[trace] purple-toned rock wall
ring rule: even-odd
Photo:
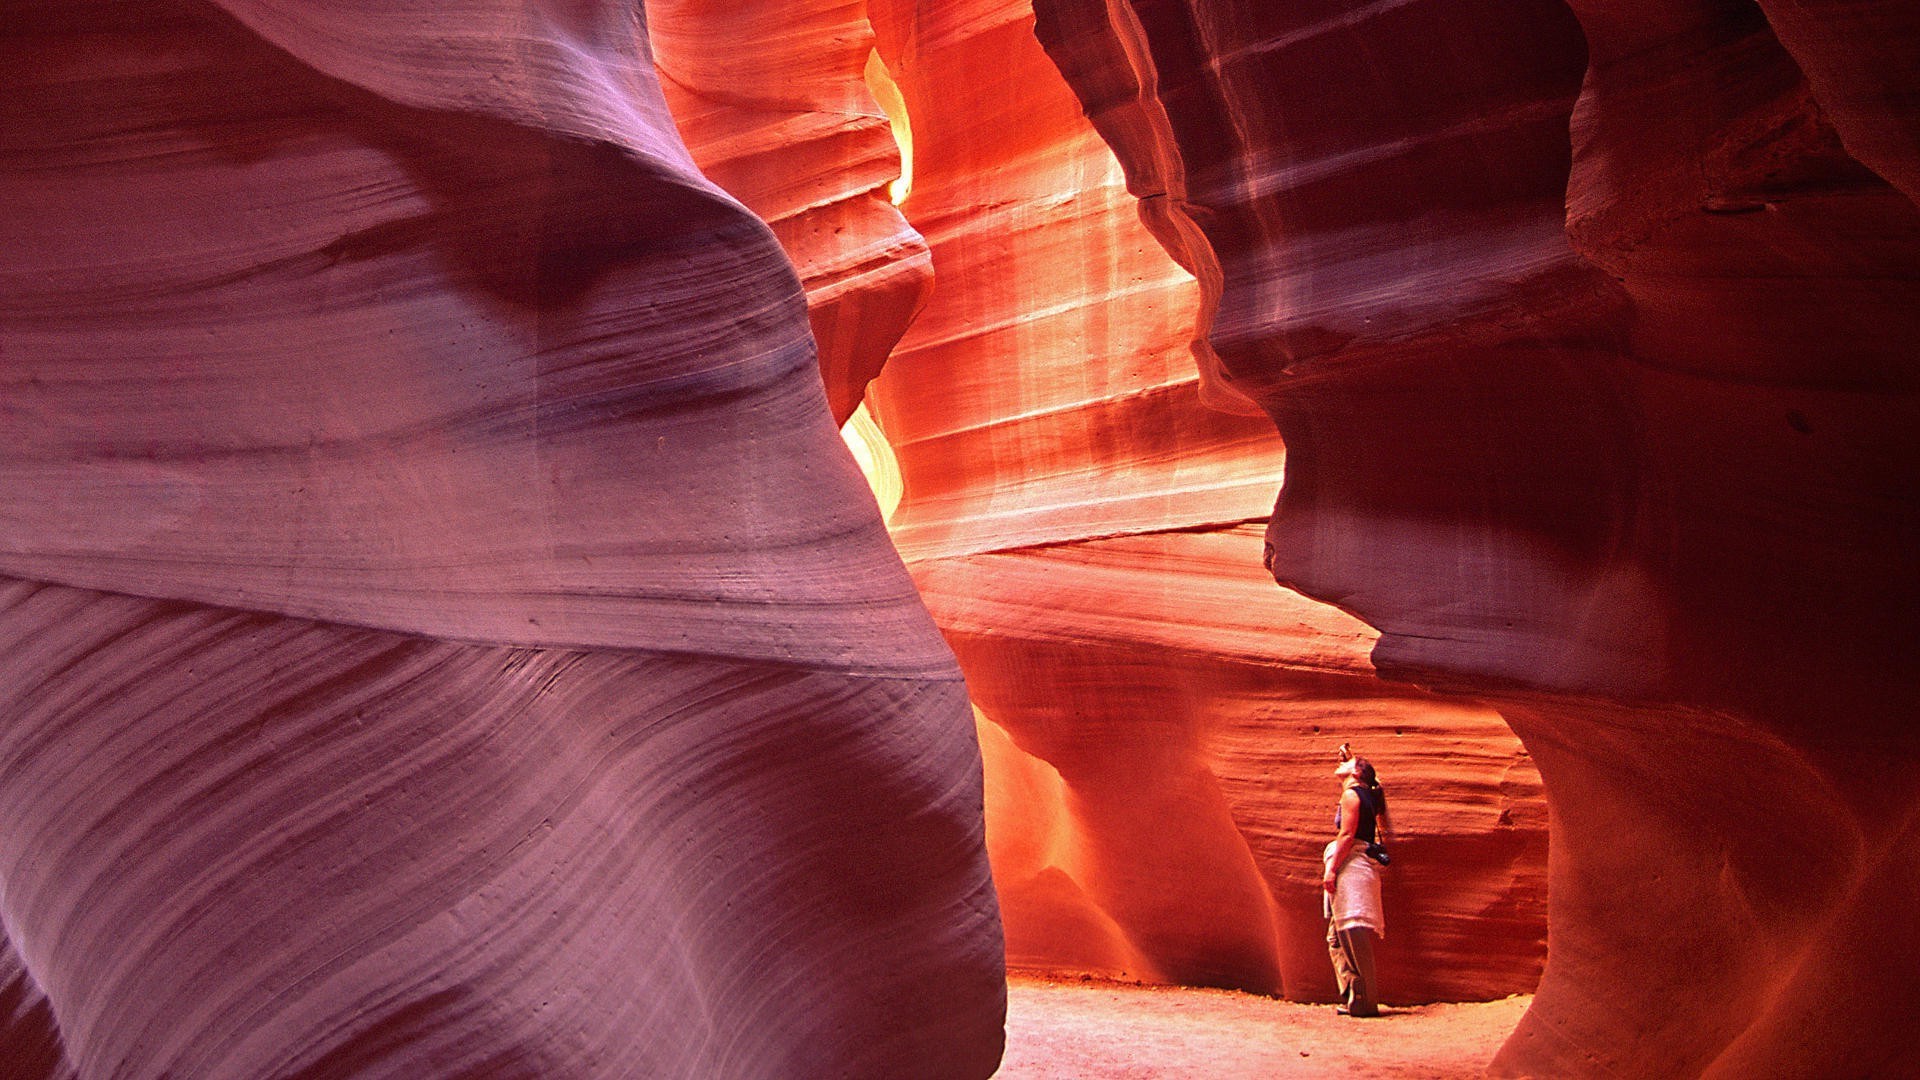
[[[894,551],[822,393],[801,285],[768,226],[697,171],[664,104],[636,6],[567,3],[7,5],[9,83],[0,100],[0,664],[0,1040],[13,1076],[758,1076],[988,1074],[997,1059],[1004,997],[1000,932],[982,838],[979,758],[961,677]]]

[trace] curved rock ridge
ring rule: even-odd
[[[1912,558],[1920,492],[1913,345],[1920,337],[1920,216],[1912,201],[1920,91],[1912,65],[1920,28],[1907,4],[1323,3],[1258,7],[1207,0],[1036,0],[1041,39],[1126,167],[1137,193],[1175,197],[1223,269],[1212,342],[1231,379],[1272,414],[1288,446],[1287,477],[1268,534],[1268,563],[1279,581],[1352,611],[1382,633],[1371,657],[1383,672],[1495,705],[1538,757],[1552,808],[1552,959],[1532,1009],[1495,1067],[1513,1075],[1800,1075],[1897,1073],[1905,1051],[1894,1020],[1916,1006],[1912,924],[1915,715],[1911,644],[1919,635],[1920,577]]]
[[[1366,656],[1376,635],[1338,610],[1274,590],[1258,567],[1259,533],[1285,453],[1267,423],[1210,407],[1237,392],[1206,370],[1212,354],[1190,340],[1208,318],[1209,248],[1162,254],[1181,219],[1138,206],[1115,160],[1034,37],[1034,15],[1021,4],[897,3],[871,5],[880,51],[902,86],[914,130],[915,185],[901,208],[932,245],[940,286],[872,388],[869,401],[897,456],[906,491],[891,525],[925,599],[960,659],[977,706],[988,778],[988,840],[1006,920],[1011,964],[1250,989],[1315,1001],[1334,997],[1319,911],[1317,858],[1331,828],[1333,747],[1347,740],[1374,754],[1392,787],[1407,846],[1387,899],[1395,936],[1386,971],[1393,1001],[1493,997],[1533,989],[1544,957],[1545,821],[1536,772],[1511,731],[1490,711],[1380,682]]]
[[[1004,1012],[1003,944],[982,836],[980,763],[959,672],[906,574],[826,405],[799,281],[767,226],[697,170],[664,105],[637,5],[546,3],[157,3],[8,6],[10,78],[0,115],[0,596],[0,1051],[10,1076],[726,1077],[988,1075],[997,1063]]]
[[[1916,123],[1911,45],[1920,35],[1920,12],[1898,3],[1842,4],[1824,0],[1765,0],[1760,4],[1770,31],[1801,72],[1820,103],[1820,112],[1851,156],[1912,199],[1920,202],[1920,127]]]
[[[989,1075],[997,1061],[1003,988],[991,883],[979,850],[979,787],[962,763],[975,755],[970,729],[927,719],[966,713],[961,685],[633,653],[468,645],[273,616],[8,581],[0,589],[4,725],[0,730],[0,879],[7,931],[57,1019],[66,1056],[83,1076],[784,1076]]]
[[[901,152],[885,112],[867,85],[874,44],[863,3],[796,4],[710,0],[648,0],[649,37],[667,102],[700,170],[768,223],[802,278],[830,406],[836,422],[845,423],[931,290],[933,271],[926,244],[892,205],[885,190],[902,172]]]
[[[499,3],[450,30],[430,5],[330,10],[235,4],[269,40],[196,9],[155,4],[102,30],[91,7],[21,18],[26,81],[10,92],[7,246],[7,376],[0,484],[45,496],[0,507],[0,570],[20,577],[501,644],[635,647],[949,678],[952,661],[926,619],[822,402],[795,275],[763,223],[696,172],[670,122],[630,12],[588,6]],[[262,88],[235,100],[231,84]]]

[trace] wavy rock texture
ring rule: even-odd
[[[1038,0],[1041,36],[1148,203],[1167,203],[1223,268],[1212,339],[1227,376],[1273,415],[1288,446],[1286,483],[1267,537],[1279,580],[1352,611],[1382,631],[1372,657],[1384,673],[1492,700],[1538,758],[1552,808],[1552,957],[1534,1006],[1495,1066],[1513,1075],[1891,1075],[1905,1069],[1898,1019],[1920,1002],[1916,984],[1915,710],[1917,413],[1912,345],[1920,336],[1920,216],[1912,204],[1917,88],[1911,63],[1920,35],[1909,5],[1430,3],[1251,5],[1209,0]]]
[[[914,130],[914,186],[902,209],[932,245],[939,285],[868,396],[896,454],[906,494],[890,526],[930,607],[968,674],[987,764],[989,845],[1006,920],[1010,963],[1162,981],[1232,986],[1326,1001],[1334,995],[1318,904],[1319,849],[1331,833],[1333,747],[1347,739],[1374,755],[1390,782],[1404,842],[1387,897],[1393,937],[1383,973],[1394,1001],[1495,996],[1533,988],[1544,956],[1545,819],[1537,772],[1497,714],[1378,680],[1367,658],[1374,633],[1338,610],[1274,590],[1259,567],[1260,533],[1284,452],[1266,419],[1231,414],[1238,392],[1214,376],[1211,349],[1191,343],[1208,310],[1209,250],[1184,251],[1190,275],[1161,246],[1183,226],[1171,216],[1138,208],[1115,159],[1038,43],[1026,4],[872,3],[881,54],[900,80]]]
[[[769,223],[802,279],[828,397],[836,422],[846,422],[932,287],[933,271],[925,242],[892,207],[886,188],[901,172],[900,153],[886,115],[864,78],[874,46],[863,3],[744,3],[737,0],[648,0],[650,40],[668,104],[701,171]]]
[[[1000,931],[982,841],[978,758],[959,675],[892,548],[825,405],[798,281],[767,227],[700,175],[672,127],[633,7],[547,3],[307,5],[237,0],[229,4],[6,5],[10,81],[0,106],[0,556],[0,1041],[15,1076],[985,1076],[997,1061],[1003,1003]]]

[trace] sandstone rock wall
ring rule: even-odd
[[[1906,5],[1540,3],[1264,4],[1039,0],[1041,35],[1148,203],[1170,203],[1223,267],[1212,339],[1227,376],[1273,415],[1288,446],[1286,482],[1267,536],[1280,581],[1354,612],[1382,631],[1372,657],[1383,673],[1493,701],[1537,756],[1553,810],[1551,958],[1535,1006],[1498,1061],[1499,1072],[1532,1075],[1892,1075],[1904,1052],[1896,1018],[1914,1007],[1915,785],[1916,465],[1913,345],[1920,332],[1920,219],[1912,202],[1915,78],[1916,19]]]
[[[1516,1076],[1896,1074],[1920,950],[1920,790],[1915,780],[1920,283],[1919,17],[1902,4],[1163,0],[891,0],[812,6],[654,0],[655,48],[635,6],[508,0],[466,5],[9,3],[10,82],[0,97],[0,768],[0,1053],[26,1075],[601,1075],[986,1074],[997,1060],[1002,936],[982,851],[981,800],[1014,962],[1325,996],[1312,877],[1332,793],[1326,749],[1352,740],[1390,781],[1402,841],[1388,887],[1390,1000],[1523,990],[1539,972],[1550,785],[1552,948],[1537,1002],[1496,1066]],[[870,397],[906,483],[892,548],[835,430],[900,337]],[[862,76],[872,44],[904,90],[916,137],[907,227],[879,195],[896,161]]]
[[[665,99],[700,171],[768,222],[802,279],[828,397],[836,422],[846,422],[930,290],[933,272],[925,244],[888,201],[886,188],[901,172],[900,156],[888,119],[865,79],[874,44],[862,3],[741,2],[737,0],[648,0],[649,36]]]
[[[1545,812],[1532,762],[1494,712],[1381,682],[1366,657],[1376,635],[1352,617],[1294,594],[1276,594],[1260,568],[1260,529],[1286,456],[1269,423],[1226,381],[1202,333],[1213,317],[1218,264],[1209,248],[1173,246],[1186,220],[1127,192],[1125,174],[1038,41],[1028,4],[872,3],[881,54],[900,81],[914,128],[914,187],[901,208],[933,247],[934,295],[872,387],[869,399],[896,452],[906,491],[891,530],[969,679],[987,763],[989,840],[1013,964],[1332,999],[1318,889],[1320,848],[1331,835],[1334,747],[1349,740],[1377,761],[1391,788],[1402,841],[1386,895],[1393,938],[1383,973],[1393,1001],[1491,997],[1533,988],[1544,953]]]
[[[1003,1004],[1001,938],[982,838],[978,755],[960,676],[892,548],[822,394],[800,284],[767,226],[699,173],[668,116],[636,6],[545,3],[6,4],[8,83],[0,96],[0,632],[0,1049],[11,1077],[987,1075],[997,1060]]]

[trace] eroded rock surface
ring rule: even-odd
[[[1496,1065],[1510,1075],[1810,1075],[1898,1073],[1905,1050],[1896,1021],[1920,1001],[1916,965],[1915,614],[1920,611],[1914,342],[1920,339],[1920,215],[1913,206],[1915,74],[1920,31],[1909,5],[1437,3],[1271,5],[1037,0],[1041,38],[1126,166],[1135,193],[1209,247],[1222,272],[1211,337],[1227,378],[1274,416],[1288,449],[1286,484],[1267,536],[1280,581],[1354,612],[1382,632],[1372,658],[1385,673],[1492,701],[1536,755],[1552,807],[1552,960],[1534,1006]]]
[[[980,715],[988,783],[988,831],[1012,964],[1332,999],[1319,904],[1319,851],[1331,832],[1333,747],[1349,740],[1376,759],[1392,787],[1403,869],[1389,877],[1388,999],[1487,998],[1533,988],[1545,950],[1545,815],[1532,762],[1494,712],[1381,682],[1368,659],[1374,632],[1336,609],[1274,590],[1260,567],[1261,531],[1285,456],[1269,422],[1215,374],[1211,347],[1196,339],[1210,323],[1219,263],[1205,246],[1176,247],[1184,221],[1127,192],[1125,174],[1038,41],[1027,4],[873,3],[880,51],[904,91],[914,130],[914,185],[902,208],[931,244],[938,277],[933,297],[872,387],[870,400],[897,456],[906,494],[890,526],[929,605],[960,658]]]
[[[886,114],[865,78],[873,56],[873,37],[862,3],[793,3],[786,0],[648,0],[649,36],[667,102],[701,172],[768,222],[802,279],[831,409],[837,422],[845,423],[929,292],[933,275],[926,245],[888,200],[887,188],[901,173],[900,152]]]
[[[978,757],[960,676],[894,552],[826,407],[799,283],[768,227],[699,173],[668,117],[636,6],[550,3],[304,5],[235,0],[227,4],[7,4],[9,82],[0,99],[0,733],[0,1047],[14,1076],[265,1076],[986,1075],[997,1061],[1004,996],[999,925],[982,842]]]
[[[6,4],[11,78],[0,103],[0,965],[0,1053],[24,1075],[983,1075],[996,1060],[1004,988],[967,697],[915,582],[972,679],[1008,948],[1019,963],[1318,996],[1328,989],[1312,884],[1331,791],[1324,748],[1352,740],[1391,782],[1403,841],[1389,887],[1388,996],[1482,996],[1530,986],[1542,957],[1543,775],[1552,809],[1552,964],[1497,1068],[1512,1075],[1800,1075],[1897,1073],[1920,960],[1920,788],[1913,779],[1920,291],[1918,16],[1899,4],[1061,0],[805,5],[656,0],[653,55],[633,4],[167,4]],[[906,481],[893,550],[834,431],[927,294],[926,251],[879,196],[896,160],[859,74],[875,41],[913,111],[916,180],[905,206],[942,280],[871,393]]]

